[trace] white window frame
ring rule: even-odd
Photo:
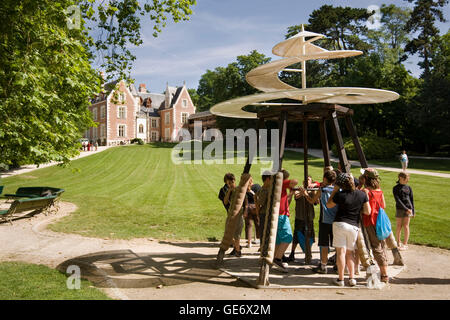
[[[151,134],[151,140],[153,141],[157,141],[158,139],[158,132],[154,131],[152,131]]]
[[[187,108],[188,106],[188,100],[187,99],[183,99],[182,102],[182,106],[183,108]]]
[[[165,139],[170,139],[170,128],[165,128]]]
[[[93,107],[92,112],[93,121],[97,121],[98,120],[97,117],[97,107]]]
[[[165,123],[166,125],[170,124],[170,114],[171,113],[167,112],[165,114]]]
[[[101,123],[100,126],[100,138],[104,138],[106,135],[106,127],[104,123]]]
[[[100,109],[100,119],[105,119],[106,117],[106,106],[101,106]]]
[[[127,117],[127,111],[125,106],[118,106],[117,109],[117,118],[120,119],[126,119]],[[124,117],[119,116],[121,115],[121,110],[125,110],[124,111],[123,113]]]
[[[119,101],[121,104],[125,104],[126,100],[125,102],[125,93],[123,92],[119,92],[118,97],[119,95]]]
[[[144,130],[144,126],[141,122],[141,124],[139,124],[138,129],[138,133],[142,134],[145,133]],[[142,132],[141,130],[142,127]]]
[[[119,124],[117,127],[117,137],[124,138],[122,137],[127,137],[127,133],[126,129],[127,129],[125,124]],[[120,135],[120,127],[123,127],[124,129],[123,136]]]
[[[182,124],[186,124],[188,123],[189,113],[187,112],[182,112],[181,115],[181,122]],[[184,122],[183,119],[183,115],[186,115],[186,119]]]
[[[158,119],[151,119],[151,127],[154,128],[158,128]]]

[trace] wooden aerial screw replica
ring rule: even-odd
[[[266,120],[275,120],[279,122],[280,136],[280,143],[278,168],[273,168],[269,198],[264,226],[263,236],[261,240],[261,267],[257,287],[265,287],[269,285],[269,271],[273,261],[283,176],[281,172],[286,136],[287,121],[299,121],[303,123],[304,173],[304,182],[308,180],[308,163],[307,122],[314,121],[319,123],[320,135],[324,158],[324,166],[330,166],[330,156],[326,125],[327,121],[330,123],[338,153],[339,161],[343,172],[350,173],[350,166],[347,158],[339,125],[338,118],[344,118],[346,126],[356,149],[362,169],[369,167],[362,149],[352,120],[353,110],[339,104],[368,104],[389,102],[400,98],[396,92],[377,89],[353,87],[338,87],[306,88],[306,60],[346,58],[359,55],[364,52],[356,50],[346,50],[328,51],[311,43],[325,36],[305,30],[302,25],[302,31],[296,35],[274,46],[272,50],[274,54],[285,58],[258,67],[252,70],[245,76],[248,83],[264,93],[255,94],[230,100],[217,104],[211,108],[210,112],[218,116],[237,118],[258,119],[258,129],[262,129]],[[249,180],[249,173],[254,152],[249,152],[249,156],[235,194],[231,201],[228,221],[217,258],[217,265],[222,265],[225,251],[231,246],[239,212],[244,200]],[[362,264],[367,267],[373,263],[370,247],[364,232],[358,241],[358,247]],[[278,76],[280,71],[291,72],[301,72],[302,78],[302,89],[296,88],[281,81]],[[264,107],[256,113],[244,111],[243,108],[249,105]],[[290,99],[294,102],[284,103],[269,102],[277,99]],[[301,69],[288,69],[287,67],[301,62]]]

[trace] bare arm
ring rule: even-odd
[[[326,207],[328,208],[332,208],[336,206],[336,203],[334,203],[333,198],[335,194],[339,191],[339,187],[337,186],[335,186],[331,195],[330,196],[330,197],[327,202]]]
[[[368,201],[364,203],[362,209],[361,208],[361,213],[365,214],[366,215],[370,215],[371,211],[370,205]]]
[[[227,192],[224,198],[224,204],[227,205],[228,205],[230,196],[233,190],[234,189],[230,187]]]

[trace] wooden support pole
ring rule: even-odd
[[[330,158],[329,147],[327,134],[326,129],[326,123],[325,119],[323,119],[319,122],[320,134],[320,135],[322,147],[324,159],[324,167],[330,166],[331,165]]]
[[[365,156],[363,151],[358,137],[356,131],[354,124],[352,120],[351,116],[345,116],[345,120],[347,128],[351,136],[354,145],[357,152],[358,158],[360,162],[362,168],[368,168],[368,164]]]
[[[303,131],[303,139],[304,159],[304,187],[307,188],[308,180],[308,134],[308,122],[305,120],[304,119],[302,127]]]
[[[282,111],[284,112],[281,112],[279,126],[281,132],[280,133],[279,157],[279,164],[278,168],[273,168],[273,171],[277,171],[277,172],[281,171],[282,167],[282,163],[284,155],[286,137],[287,127],[287,122],[288,114],[286,111]]]
[[[250,171],[254,156],[256,155],[258,147],[260,144],[259,139],[260,141],[260,130],[264,128],[265,126],[265,122],[264,118],[259,118],[257,126],[257,136],[258,134],[257,140],[257,144],[253,146],[252,147],[249,142],[249,148],[249,149],[247,158],[243,173],[249,173]]]
[[[338,155],[341,166],[341,170],[346,173],[350,173],[350,165],[347,158],[343,142],[342,135],[340,129],[336,111],[335,111],[331,113],[331,121],[333,130],[334,138],[337,148]]]

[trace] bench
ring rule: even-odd
[[[19,198],[36,198],[45,196],[50,195],[55,195],[59,196],[65,191],[64,189],[49,187],[19,187],[14,194],[5,194],[4,197],[8,198],[8,200]]]
[[[5,210],[0,210],[0,217],[3,222],[9,221],[12,225],[12,217],[18,213],[22,213],[29,212],[29,213],[23,216],[32,216],[38,213],[48,211],[53,206],[54,202],[57,197],[56,195],[52,195],[52,196],[32,198],[14,200],[9,209]]]

